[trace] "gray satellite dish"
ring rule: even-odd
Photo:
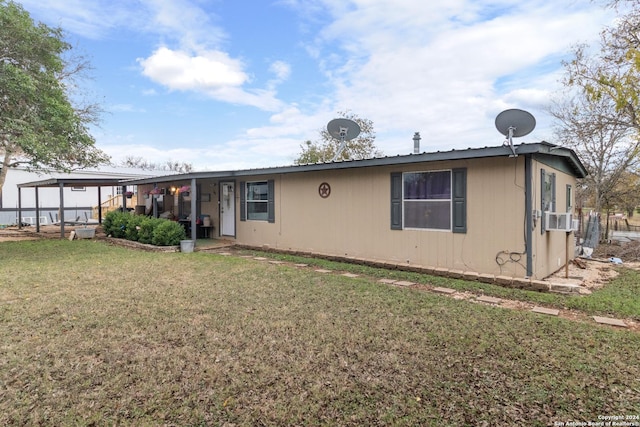
[[[507,137],[506,144],[507,142],[512,151],[512,157],[517,157],[515,149],[513,145],[513,137],[522,137],[532,132],[536,124],[535,117],[526,111],[518,109],[510,109],[502,112],[495,118],[495,125],[499,132]]]
[[[327,130],[330,135],[336,139],[340,139],[341,143],[337,151],[332,160],[332,161],[336,161],[346,145],[346,142],[355,138],[359,135],[361,130],[358,124],[352,120],[341,118],[330,120],[327,126]]]

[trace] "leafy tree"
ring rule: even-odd
[[[595,212],[600,212],[606,203],[606,198],[610,199],[620,180],[628,170],[633,169],[638,165],[638,152],[640,148],[640,141],[635,130],[618,121],[611,119],[620,116],[616,112],[615,105],[610,98],[591,98],[584,92],[578,92],[572,97],[568,96],[553,107],[552,114],[558,121],[556,132],[561,144],[573,149],[583,162],[588,173],[582,184],[583,199],[592,199]]]
[[[346,142],[345,147],[339,156],[337,160],[357,160],[371,158],[382,155],[382,153],[375,145],[375,133],[372,120],[361,118],[355,114],[348,112],[339,112],[338,115],[356,122],[360,127],[361,131],[358,137]],[[297,164],[305,164],[331,161],[334,157],[339,148],[341,141],[333,137],[325,128],[320,131],[320,141],[313,142],[308,140],[300,146],[302,151],[294,162]]]
[[[131,156],[127,156],[121,161],[120,165],[131,168],[138,168],[144,170],[155,170],[168,171],[180,173],[188,173],[193,171],[193,165],[186,162],[168,161],[164,163],[153,163],[146,160],[141,157]]]
[[[574,149],[585,164],[589,174],[583,183],[586,190],[593,198],[595,211],[599,212],[604,208],[610,209],[620,190],[621,179],[638,167],[638,156],[640,152],[640,37],[640,0],[612,0],[607,5],[616,8],[622,4],[632,6],[616,20],[616,24],[602,30],[598,51],[586,45],[579,45],[574,48],[573,59],[565,63],[564,91],[562,100],[552,107],[551,112],[559,120],[558,133],[561,143]]]
[[[621,177],[616,187],[613,192],[612,202],[614,203],[618,210],[626,213],[627,217],[633,217],[635,209],[640,203],[640,177],[635,173],[625,172]]]
[[[567,74],[565,80],[566,85],[581,90],[588,99],[596,101],[605,99],[612,103],[614,107],[608,116],[602,116],[613,123],[635,129],[640,131],[640,39],[638,35],[640,31],[640,0],[614,0],[609,2],[609,6],[616,8],[621,5],[630,5],[624,14],[619,15],[614,26],[606,27],[601,33],[599,50],[594,52],[588,45],[578,45],[574,50],[574,59],[565,63]]]
[[[49,170],[69,171],[73,169],[95,166],[108,161],[108,156],[95,147],[95,139],[89,134],[88,125],[97,121],[99,108],[96,104],[74,105],[70,96],[75,84],[74,78],[81,76],[88,68],[88,64],[80,58],[68,55],[71,47],[63,38],[63,31],[59,28],[52,28],[40,23],[36,24],[21,6],[12,1],[0,0],[0,154],[3,158],[0,173],[0,197],[9,167],[25,166],[30,170],[42,171]]]

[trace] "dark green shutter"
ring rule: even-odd
[[[551,199],[552,205],[551,204],[553,213],[554,212],[558,212],[557,206],[556,203],[556,174],[552,173],[551,177],[552,193],[552,201]]]
[[[546,188],[545,190],[546,182],[546,173],[544,169],[541,169],[540,181],[541,185],[540,184],[541,192],[541,213],[540,224],[541,234],[545,234],[544,233],[546,229],[545,215],[545,211],[547,207],[547,201],[545,200]]]
[[[403,180],[401,171],[395,173],[391,173],[391,220],[390,225],[392,230],[402,230],[403,221],[402,220],[403,212],[402,208],[403,190]]]
[[[240,221],[246,221],[246,182],[242,181],[239,183],[240,189]]]
[[[571,198],[572,186],[569,184],[567,184],[566,187],[566,207],[565,212],[569,213],[571,209]]]
[[[452,221],[453,219],[452,230],[455,233],[467,233],[466,212],[466,184],[467,180],[466,178],[467,172],[466,168],[452,169],[452,185],[453,189],[452,194]]]
[[[268,180],[268,217],[268,223],[275,223],[275,189],[274,180]]]

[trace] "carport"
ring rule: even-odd
[[[126,185],[123,185],[123,178],[50,178],[48,179],[18,184],[18,208],[19,228],[22,228],[22,188],[35,188],[35,212],[36,232],[40,232],[39,188],[59,188],[59,204],[61,237],[65,238],[64,203],[64,187],[98,187],[97,197],[98,215],[98,221],[101,225],[102,215],[102,208],[101,191],[102,187],[111,187],[121,186],[123,194],[126,192]],[[122,197],[123,201],[122,209],[126,210],[126,197]]]

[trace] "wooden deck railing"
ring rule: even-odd
[[[119,194],[109,198],[101,203],[102,215],[106,215],[108,212],[116,210],[122,207],[122,201],[123,195]],[[127,198],[127,208],[134,208],[137,204],[137,195],[134,194],[131,198]],[[98,219],[98,206],[94,206],[92,209],[92,219]]]

